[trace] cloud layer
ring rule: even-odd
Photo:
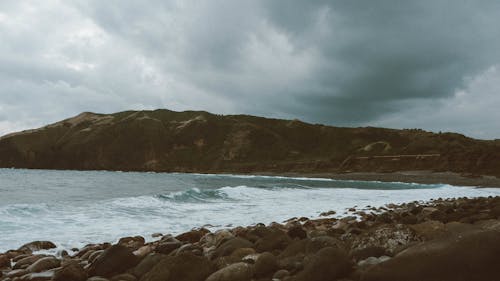
[[[67,1],[18,1],[4,0],[0,5],[0,134],[50,123],[85,111],[110,112],[132,109],[168,108],[175,110],[201,109],[219,113],[243,113],[284,118],[299,118],[306,121],[345,126],[377,125],[400,128],[415,127],[438,131],[456,131],[480,138],[500,138],[500,128],[495,121],[500,119],[500,26],[498,1],[448,1],[432,0],[407,2],[382,0],[373,3],[350,1],[221,1],[99,1],[95,0]]]

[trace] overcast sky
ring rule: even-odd
[[[309,122],[345,126],[380,126],[398,128],[421,128],[434,131],[454,131],[478,138],[500,138],[500,1],[454,0],[384,1],[310,1],[273,0],[147,1],[103,0],[62,1],[52,0],[34,1],[0,0],[0,134],[41,126],[87,111],[106,113],[132,109],[205,110],[216,113],[241,113],[280,118],[296,118]]]

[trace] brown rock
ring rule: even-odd
[[[56,245],[53,243],[49,241],[35,241],[25,244],[19,248],[19,251],[25,251],[32,252],[36,251],[49,249],[56,248]]]
[[[253,248],[253,243],[243,238],[238,237],[227,240],[223,243],[216,249],[214,253],[214,257],[219,257],[231,255],[236,249],[245,248]]]
[[[5,268],[10,268],[11,266],[11,264],[9,256],[4,254],[1,254],[0,257],[0,269]]]
[[[72,261],[67,263],[60,268],[56,270],[54,274],[53,281],[83,281],[87,280],[87,275],[85,271],[81,265],[77,262],[76,261]]]
[[[151,254],[147,256],[132,270],[132,274],[139,278],[141,277],[148,272],[164,258],[166,257],[166,255],[155,253]]]
[[[60,260],[54,257],[48,256],[50,257],[45,257],[38,260],[29,266],[27,269],[30,272],[36,273],[49,270],[60,266],[61,262]]]
[[[163,259],[139,280],[144,281],[204,281],[213,271],[212,265],[206,258],[193,255],[189,253],[184,253],[177,256],[168,256]]]
[[[193,230],[187,232],[174,237],[180,241],[184,242],[195,243],[199,241],[205,234],[210,232],[210,231],[204,228],[199,229]]]
[[[443,223],[438,221],[432,220],[428,221],[426,221],[419,224],[416,224],[409,226],[417,235],[421,237],[425,240],[430,240],[446,236],[448,233],[448,231]]]
[[[461,235],[455,235],[450,238],[435,240],[416,245],[407,249],[388,261],[376,265],[363,274],[361,280],[366,281],[420,281],[424,280],[431,281],[486,281],[497,280],[500,275],[500,268],[498,265],[498,254],[500,251],[500,233],[496,231],[482,231],[480,232],[474,232]]]
[[[137,264],[139,260],[137,258],[132,252],[131,249],[121,245],[113,245],[102,253],[91,265],[88,272],[90,276],[97,276],[110,277],[117,274],[121,273]]]
[[[45,281],[52,280],[54,273],[53,271],[45,271],[47,272],[31,273],[20,277],[20,280],[22,281]]]
[[[20,259],[22,260],[17,261],[13,268],[14,269],[16,269],[27,268],[27,267],[35,262],[40,259],[46,257],[46,255],[33,255]]]
[[[305,230],[299,225],[295,225],[291,227],[290,227],[287,232],[288,236],[289,236],[293,239],[303,239],[307,237],[307,234]]]
[[[217,271],[210,275],[205,281],[236,281],[234,280],[243,281],[251,281],[253,273],[252,266],[246,263],[240,262],[241,263],[236,263],[228,266]]]
[[[259,252],[271,251],[275,250],[279,250],[283,249],[289,244],[291,240],[289,236],[284,232],[278,229],[272,229],[274,230],[256,241],[255,245],[255,249]]]
[[[305,265],[304,270],[295,276],[294,281],[326,281],[335,280],[346,276],[352,271],[352,265],[346,252],[341,249],[329,247],[322,249],[312,256],[309,262]]]
[[[256,262],[255,260],[254,269],[254,274],[256,278],[271,276],[278,268],[278,264],[277,257],[272,254],[268,252],[264,252],[258,256]]]
[[[141,236],[135,236],[133,237],[124,237],[119,240],[117,244],[124,246],[133,250],[136,250],[141,247],[145,244],[145,239]]]
[[[135,281],[138,279],[133,275],[128,273],[124,273],[119,275],[114,276],[109,280],[111,281]]]
[[[170,242],[163,242],[158,245],[155,250],[158,253],[165,254],[169,254],[173,251],[177,249],[182,246],[182,243],[178,241],[174,241]]]

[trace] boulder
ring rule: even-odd
[[[257,258],[254,265],[254,274],[256,278],[271,276],[278,268],[278,264],[277,257],[272,254],[268,252],[263,252],[265,253],[260,254]]]
[[[301,225],[295,225],[291,227],[290,227],[287,232],[288,236],[293,239],[303,239],[307,237],[307,232],[303,229]]]
[[[425,240],[430,240],[446,236],[448,232],[443,222],[433,220],[429,220],[418,224],[416,224],[409,226],[416,234],[417,235],[421,237]]]
[[[215,272],[208,277],[205,281],[236,281],[234,280],[243,281],[251,281],[253,274],[252,266],[248,264],[243,262],[239,262],[228,266],[221,269]]]
[[[121,273],[134,266],[139,262],[138,258],[132,253],[131,249],[121,245],[114,245],[104,251],[91,265],[88,272],[90,276],[97,276],[110,277],[117,274]]]
[[[49,270],[60,266],[61,262],[60,260],[54,257],[50,256],[39,259],[28,267],[27,269],[29,272],[36,273]]]
[[[213,272],[213,268],[210,262],[206,258],[194,255],[190,253],[183,253],[177,256],[168,256],[164,258],[139,280],[144,281],[203,281]]]
[[[136,250],[143,246],[145,243],[145,239],[141,236],[136,236],[132,237],[124,237],[120,239],[119,240],[117,244],[127,247],[133,250]]]
[[[404,250],[393,258],[387,261],[374,266],[361,275],[361,280],[366,281],[419,281],[423,280],[430,281],[486,281],[497,280],[500,275],[500,268],[498,265],[498,253],[500,253],[500,233],[496,231],[479,231],[460,235],[454,235],[448,238],[435,240],[421,243]]]
[[[20,281],[48,281],[53,279],[54,273],[53,271],[44,271],[46,272],[31,273],[24,275],[19,278]]]
[[[111,278],[110,281],[135,281],[138,279],[133,275],[128,273],[124,273],[122,274],[116,275]]]
[[[293,280],[296,281],[327,281],[339,279],[348,275],[352,269],[352,265],[346,252],[342,249],[330,247],[327,247],[320,250],[310,258],[309,262],[305,265],[304,270],[297,274]]]
[[[278,229],[273,229],[271,232],[256,241],[255,245],[255,249],[259,252],[263,252],[277,250],[281,250],[285,248],[290,243],[291,239],[286,233]]]
[[[0,269],[5,268],[10,268],[11,266],[11,262],[9,256],[4,254],[1,254],[0,257]]]
[[[204,235],[210,232],[210,231],[204,228],[199,229],[193,230],[185,233],[183,233],[175,237],[178,240],[182,242],[195,243],[199,241]]]
[[[18,249],[20,251],[26,251],[31,252],[56,248],[56,245],[53,243],[49,241],[35,241],[25,244]]]
[[[166,254],[166,255],[179,248],[182,246],[182,243],[178,241],[172,241],[170,242],[163,242],[158,245],[155,250],[157,253]]]
[[[213,258],[214,257],[219,257],[231,255],[236,249],[245,248],[253,248],[253,243],[243,238],[237,237],[236,238],[232,238],[228,240],[223,243],[215,250]]]
[[[46,255],[30,255],[32,256],[28,256],[17,261],[13,267],[13,269],[18,269],[27,268],[27,267],[35,262],[40,259],[46,257]]]
[[[148,272],[164,258],[166,257],[166,255],[155,253],[151,254],[150,254],[143,259],[132,271],[132,275],[133,274],[138,278],[142,277],[142,276]]]
[[[83,281],[87,280],[87,275],[85,271],[81,265],[77,262],[76,261],[72,261],[67,263],[60,268],[56,270],[55,269],[53,280],[56,281]]]
[[[306,245],[306,253],[309,254],[318,252],[319,250],[328,247],[339,248],[344,249],[345,247],[344,242],[336,238],[328,236],[324,235],[326,236],[313,237],[315,238],[310,239],[308,243]]]

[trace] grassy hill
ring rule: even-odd
[[[338,172],[361,171],[385,172],[407,170],[422,170],[449,171],[471,174],[500,175],[500,142],[477,140],[453,133],[432,133],[421,130],[400,130],[368,127],[364,128],[344,128],[305,123],[297,120],[282,120],[243,115],[217,115],[201,111],[176,112],[167,110],[128,111],[111,114],[86,113],[37,129],[11,134],[0,138],[0,167],[99,170],[205,172]]]

